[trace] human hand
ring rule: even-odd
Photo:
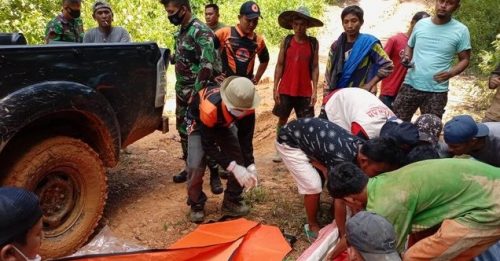
[[[258,185],[258,175],[255,164],[252,164],[247,167],[247,171],[251,174],[251,179],[253,182],[253,184],[250,184],[252,185],[248,187],[246,191],[250,190],[251,188],[259,186]]]
[[[317,94],[315,93],[311,96],[310,105],[312,107],[314,107],[317,101]]]
[[[490,77],[489,82],[489,88],[491,89],[495,89],[499,87],[500,85],[500,76],[496,75],[494,75]]]
[[[410,59],[406,56],[404,57],[403,57],[401,61],[401,65],[402,65],[406,68],[408,68],[406,69],[412,68],[414,67],[414,63],[412,63]]]
[[[234,176],[240,185],[245,188],[245,192],[256,186],[257,180],[256,176],[251,174],[246,168],[240,165],[239,165],[234,161],[232,161],[228,167],[227,170],[231,172]]]
[[[273,95],[275,103],[278,105],[280,104],[280,96],[277,88],[276,87],[273,91]]]
[[[452,77],[452,74],[448,71],[442,71],[444,72],[440,72],[434,75],[433,77],[436,82],[440,83],[444,82],[448,80]]]
[[[261,80],[255,77],[251,79],[252,83],[255,85],[257,85],[260,81]]]
[[[364,89],[368,91],[373,94],[376,94],[377,92],[377,90],[376,85],[365,84],[361,87]]]
[[[225,77],[225,76],[224,74],[220,74],[220,75],[214,78],[214,81],[219,84],[220,84],[224,81]]]

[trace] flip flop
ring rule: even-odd
[[[305,224],[304,227],[304,232],[309,243],[311,243],[315,241],[318,235],[314,232],[309,229],[309,224]]]

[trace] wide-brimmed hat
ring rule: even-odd
[[[220,91],[221,97],[227,107],[231,109],[249,110],[254,109],[259,105],[260,99],[256,91],[255,86],[248,78],[236,76],[230,76],[223,81],[221,87]]]
[[[284,28],[287,29],[293,29],[292,26],[293,19],[297,17],[306,20],[308,23],[308,28],[315,27],[322,27],[324,23],[317,19],[310,16],[310,12],[308,8],[302,6],[297,9],[297,11],[289,10],[290,11],[285,11],[279,15],[278,20],[279,25]]]

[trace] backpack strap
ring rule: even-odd
[[[311,36],[308,36],[308,40],[310,44],[311,50],[311,57],[309,63],[309,69],[311,77],[312,77],[312,73],[314,65],[314,58],[316,50],[318,50],[318,41],[315,37]],[[285,52],[283,64],[286,66],[286,54],[287,50],[290,46],[291,41],[293,36],[294,35],[290,34],[286,36],[284,40],[284,52]]]
[[[312,79],[312,74],[314,66],[314,58],[315,54],[318,49],[318,41],[315,37],[311,36],[308,36],[309,42],[310,42],[311,50],[311,56],[309,68],[311,77]]]

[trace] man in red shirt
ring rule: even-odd
[[[275,103],[272,113],[278,117],[277,132],[286,124],[293,108],[298,118],[307,117],[314,117],[314,104],[316,103],[318,76],[319,78],[318,53],[318,42],[316,38],[307,35],[307,29],[313,27],[320,27],[324,24],[319,20],[311,17],[308,9],[304,7],[300,7],[297,11],[286,11],[280,14],[278,18],[278,22],[280,26],[286,29],[293,29],[294,35],[289,35],[282,41],[274,76],[274,85],[273,92]],[[279,163],[281,159],[277,154],[272,160]]]
[[[386,105],[392,110],[392,105],[398,93],[399,89],[402,84],[406,74],[407,68],[400,62],[404,55],[404,51],[407,45],[408,39],[411,34],[416,23],[421,19],[430,16],[427,12],[421,11],[416,13],[413,17],[408,30],[405,34],[401,32],[389,38],[384,48],[385,51],[389,57],[393,61],[394,67],[394,71],[386,78],[382,80],[380,99]]]

